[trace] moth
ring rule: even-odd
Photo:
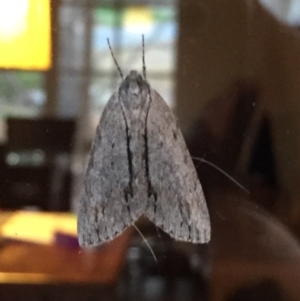
[[[78,237],[80,246],[96,246],[108,241],[112,240],[143,215],[176,240],[195,243],[209,243],[211,231],[209,215],[204,195],[195,168],[174,114],[163,99],[149,84],[146,79],[146,72],[143,53],[143,76],[135,71],[130,71],[129,75],[122,81],[118,89],[109,100],[102,114],[92,146],[85,177],[83,191],[80,201],[78,217]],[[112,53],[119,72],[120,70]]]

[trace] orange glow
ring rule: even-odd
[[[50,25],[50,0],[0,0],[0,68],[9,68],[31,70],[48,70],[51,66],[51,48]]]
[[[52,244],[54,240],[54,236],[56,231],[57,231],[74,236],[77,236],[77,218],[75,214],[67,213],[52,213],[38,212],[22,211],[18,211],[13,213],[9,219],[1,226],[0,232],[0,236],[4,238],[15,239],[23,241],[28,241],[43,244]]]

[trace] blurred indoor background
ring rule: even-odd
[[[300,0],[51,0],[0,0],[0,300],[204,300],[221,301],[300,300],[300,247]],[[77,208],[89,151],[100,116],[109,98],[117,89],[121,81],[107,44],[108,37],[116,58],[124,74],[132,70],[142,71],[142,34],[145,34],[145,53],[147,77],[150,84],[174,110],[192,156],[206,197],[212,224],[212,240],[207,246],[175,242],[145,219],[138,220],[137,226],[146,238],[148,246],[136,230],[130,228],[112,242],[95,249],[79,249],[76,231]],[[204,158],[226,172],[242,185],[242,189],[216,169],[198,161]]]

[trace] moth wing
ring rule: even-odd
[[[148,164],[151,187],[151,195],[149,205],[146,211],[148,218],[170,235],[177,240],[198,243],[207,243],[210,239],[210,220],[204,195],[193,163],[181,132],[177,125],[177,121],[171,110],[159,94],[155,91],[151,89],[151,102],[148,114],[147,123],[147,131],[149,162]]]
[[[125,195],[128,190],[130,178],[129,173],[127,146],[126,125],[121,106],[118,101],[118,93],[115,93],[108,102],[102,114],[96,133],[91,150],[87,169],[84,181],[84,186],[83,193],[80,200],[78,218],[78,237],[80,246],[90,246],[99,245],[104,242],[111,240],[121,233],[124,229],[132,223],[135,212],[130,212],[128,202]]]

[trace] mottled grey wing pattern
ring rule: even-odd
[[[188,241],[195,243],[204,243],[210,241],[210,220],[205,200],[199,180],[194,166],[180,130],[177,126],[177,122],[171,110],[157,92],[151,89],[151,102],[147,119],[147,131],[149,162],[149,175],[151,186],[150,193],[151,195],[146,214],[150,220],[160,227],[171,236],[177,240]]]
[[[126,129],[126,125],[121,106],[118,100],[118,93],[115,93],[111,98],[105,108],[101,117],[93,143],[89,159],[88,166],[84,182],[84,190],[80,202],[78,218],[78,232],[79,242],[81,246],[89,246],[98,245],[106,241],[112,240],[116,236],[122,232],[126,227],[130,225],[135,214],[132,210],[129,214],[128,205],[128,201],[125,196],[129,183],[128,159]]]

